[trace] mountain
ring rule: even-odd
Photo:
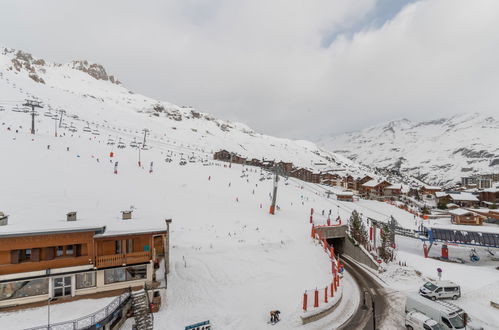
[[[308,141],[297,141],[260,134],[243,124],[221,120],[188,106],[179,106],[168,102],[156,100],[130,91],[115,77],[107,72],[103,66],[82,60],[64,64],[53,63],[19,50],[4,48],[0,51],[0,105],[5,111],[21,107],[25,99],[35,99],[41,101],[44,107],[39,111],[49,116],[58,109],[65,109],[67,124],[80,128],[87,127],[98,130],[112,138],[121,138],[128,143],[134,139],[142,141],[142,128],[147,128],[150,133],[148,138],[176,148],[187,153],[202,153],[207,157],[211,157],[211,153],[220,149],[225,149],[239,154],[244,157],[292,162],[297,166],[310,168],[315,171],[329,169],[340,169],[361,175],[364,171],[361,167],[344,157],[325,150]],[[29,124],[28,117],[25,125]]]
[[[402,174],[409,175],[430,184],[447,185],[452,185],[458,182],[462,176],[499,172],[499,121],[492,117],[477,113],[452,116],[431,121],[415,122],[404,119],[373,126],[360,131],[322,138],[318,141],[319,145],[336,153],[341,154],[352,160],[371,167],[398,171]]]

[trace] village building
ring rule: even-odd
[[[386,187],[383,188],[383,197],[397,197],[401,195],[402,193],[402,187],[400,184],[396,184],[394,185],[390,185]]]
[[[489,207],[495,204],[498,208],[499,206],[499,188],[490,188],[479,192],[479,199],[482,204]]]
[[[393,185],[389,182],[385,180],[380,181],[373,179],[362,185],[362,195],[367,198],[376,199],[380,199],[384,197],[388,192],[392,196],[391,194],[397,189],[392,190]]]
[[[373,178],[367,175],[361,178],[358,178],[355,182],[355,190],[357,190],[361,195],[364,191],[363,190],[363,184],[364,184],[372,180],[373,180]]]
[[[312,178],[313,172],[304,168],[298,168],[300,169],[296,169],[290,173],[290,176],[293,177],[297,178],[304,181],[311,182],[312,180]]]
[[[354,177],[350,175],[346,175],[348,176],[343,177],[342,183],[342,187],[347,190],[356,190],[356,186]]]
[[[221,150],[219,151],[214,153],[214,160],[218,160],[238,164],[246,164],[247,162],[246,158],[240,156],[234,153],[230,152],[226,150]]]
[[[471,211],[460,208],[456,209],[455,209],[448,211],[451,216],[451,221],[453,224],[464,225],[482,225],[484,218]]]
[[[334,174],[327,172],[321,172],[321,184],[322,184],[330,186],[339,186],[341,183],[341,178],[338,174]]]
[[[336,196],[338,201],[342,201],[353,202],[353,196],[354,196],[353,192],[349,191],[344,191],[336,193]]]
[[[294,167],[292,162],[285,162],[281,161],[277,163],[277,166],[281,168],[285,175],[287,175],[292,172],[292,171]]]
[[[165,272],[168,273],[169,255],[169,225],[171,220],[144,223],[141,219],[132,219],[131,212],[124,212],[121,220],[106,221],[106,226],[76,220],[76,213],[69,213],[66,221],[52,223],[34,224],[28,228],[15,224],[6,224],[0,227],[0,308],[13,307],[45,302],[49,299],[59,301],[72,300],[83,296],[87,297],[107,295],[111,296],[121,294],[129,288],[140,289],[147,285],[153,286],[156,281],[155,269],[161,260],[165,263]],[[100,220],[93,223],[102,223]]]
[[[467,192],[439,192],[435,193],[438,204],[443,204],[448,205],[446,204],[452,203],[460,206],[461,207],[473,207],[478,206],[480,201],[476,196],[471,193]]]
[[[435,196],[435,193],[440,192],[442,191],[440,187],[436,186],[432,186],[424,185],[426,186],[421,187],[419,191],[420,194],[423,195],[430,195]]]

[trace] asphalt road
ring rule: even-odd
[[[388,300],[383,287],[366,271],[364,269],[348,259],[348,257],[343,257],[342,260],[344,264],[345,268],[358,284],[360,292],[361,292],[360,303],[357,309],[350,319],[339,329],[350,330],[356,329],[371,330],[381,329],[379,326],[383,321],[390,307]],[[374,302],[376,319],[376,329],[374,326],[372,315],[372,301],[374,298]],[[365,306],[363,306],[364,299],[363,294],[366,293]]]

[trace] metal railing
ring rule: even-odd
[[[86,329],[101,321],[105,319],[113,313],[123,304],[129,299],[131,295],[131,291],[128,291],[115,298],[114,300],[105,307],[93,313],[83,317],[77,319],[46,325],[25,329],[26,330],[73,330]]]

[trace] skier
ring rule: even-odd
[[[280,311],[278,310],[272,310],[274,311],[270,311],[270,322],[273,324],[277,323],[279,321],[279,317]]]

